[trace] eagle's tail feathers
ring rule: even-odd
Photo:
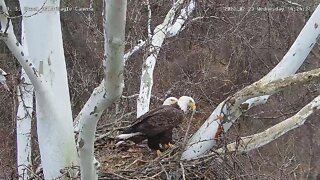
[[[123,140],[128,139],[135,136],[142,135],[144,134],[140,132],[135,132],[137,133],[123,134],[119,135],[115,138],[118,139],[122,139]]]

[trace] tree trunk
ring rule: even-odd
[[[32,167],[31,150],[31,124],[33,108],[33,87],[29,79],[23,70],[22,72],[21,79],[22,83],[18,87],[17,91],[18,101],[18,105],[16,121],[17,125],[16,124],[17,142],[17,159],[18,171],[19,179],[24,179],[26,180],[30,178],[30,173],[28,170]]]
[[[137,102],[137,117],[139,117],[145,113],[149,111],[149,108],[151,96],[151,92],[153,84],[153,73],[155,66],[157,57],[160,51],[162,45],[167,35],[169,28],[171,34],[177,35],[183,24],[179,26],[175,25],[175,26],[172,25],[174,17],[178,10],[184,2],[183,0],[178,0],[169,11],[166,16],[163,22],[157,26],[154,30],[154,34],[152,37],[150,34],[147,36],[151,37],[151,44],[149,50],[150,55],[147,58],[143,64],[142,71],[140,86],[140,90]],[[186,10],[181,12],[180,18],[186,17]],[[191,5],[191,9],[189,9],[189,14],[193,11],[195,7]],[[183,23],[186,21],[181,21],[178,19],[175,21],[178,23]],[[191,1],[190,4],[194,5],[194,1]],[[151,15],[148,16],[151,18]]]
[[[315,45],[320,34],[320,27],[319,29],[320,21],[319,17],[320,15],[320,6],[318,6],[287,53],[286,54],[276,67],[258,82],[269,82],[281,78],[286,77],[296,72],[305,60],[308,55],[311,51],[314,45]],[[214,138],[221,124],[222,124],[225,132],[229,130],[232,125],[242,113],[239,108],[234,106],[230,107],[231,111],[227,110],[224,105],[225,105],[228,99],[220,103],[217,107],[206,121],[200,128],[192,137],[189,141],[187,147],[182,156],[182,158],[187,160],[191,159],[195,159],[202,155],[206,153],[216,145],[216,142]],[[256,105],[265,103],[270,95],[266,95],[264,96],[257,97],[247,100],[246,102],[242,103],[249,108]],[[222,113],[224,114],[228,114],[228,121],[224,121],[223,124],[219,118]]]
[[[18,87],[17,91],[18,105],[16,121],[17,125],[16,124],[17,144],[17,162],[19,179],[28,180],[30,177],[31,172],[27,172],[32,168],[32,162],[31,155],[32,149],[31,142],[32,144],[31,133],[31,125],[33,109],[33,101],[34,89],[29,78],[26,74],[22,68],[21,81]],[[21,23],[21,43],[25,51],[28,52],[27,46],[25,42],[24,27]]]
[[[30,61],[34,63],[34,66],[38,72],[42,88],[35,87],[36,97],[37,131],[42,165],[45,179],[51,179],[63,177],[62,173],[66,172],[67,168],[78,165],[78,160],[75,145],[75,141],[73,133],[71,105],[70,101],[65,60],[63,48],[59,9],[60,5],[60,1],[52,1],[40,0],[28,1],[20,0],[20,8],[24,15],[23,19],[24,33],[26,39],[25,42],[28,48]],[[45,8],[56,8],[51,10]]]
[[[111,106],[113,102],[121,96],[124,85],[123,75],[124,59],[123,61],[124,53],[126,13],[127,0],[104,0],[104,24],[105,46],[104,66],[105,78],[103,82],[97,87],[79,114],[77,118],[80,122],[79,127],[79,137],[78,142],[81,170],[81,179],[86,180],[91,180],[98,179],[98,172],[99,164],[94,157],[94,144],[96,128],[99,119],[106,108]]]

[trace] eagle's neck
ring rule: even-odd
[[[188,108],[185,103],[182,103],[178,101],[177,106],[185,113],[187,113],[187,108]]]

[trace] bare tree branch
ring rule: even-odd
[[[242,136],[238,142],[234,142],[227,145],[227,151],[225,148],[221,148],[216,151],[216,153],[222,154],[226,152],[247,152],[251,150],[256,149],[265,145],[271,142],[285,134],[290,131],[304,124],[305,120],[312,114],[317,110],[319,109],[320,105],[320,96],[318,96],[308,104],[302,108],[299,112],[290,118],[287,119],[271,127],[260,133],[249,136],[243,137]]]

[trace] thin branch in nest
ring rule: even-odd
[[[102,125],[98,127],[97,126],[97,130],[100,130],[106,127],[112,126],[120,121],[121,121],[126,118],[130,116],[136,112],[134,111],[130,111],[132,112],[129,112],[125,114],[124,114],[120,117],[114,121],[110,123]]]
[[[12,19],[8,18],[7,17],[7,22],[6,27],[4,33],[5,34],[7,34],[7,30],[8,30],[10,24],[10,20]]]
[[[159,162],[160,165],[164,172],[165,172],[167,180],[168,179],[170,179],[168,174],[165,168],[162,164],[163,163]]]
[[[140,158],[142,157],[140,157],[134,161],[124,168],[124,170],[128,170],[130,167],[138,162],[148,163],[147,162],[149,161],[145,161]]]
[[[181,149],[185,149],[185,148],[187,144],[187,139],[189,132],[192,120],[195,112],[193,111],[191,116],[188,122],[187,130],[186,131],[183,141],[182,146],[183,144],[183,148]]]
[[[186,180],[185,174],[185,170],[182,162],[180,162],[180,164],[182,172],[182,176],[183,180]]]

